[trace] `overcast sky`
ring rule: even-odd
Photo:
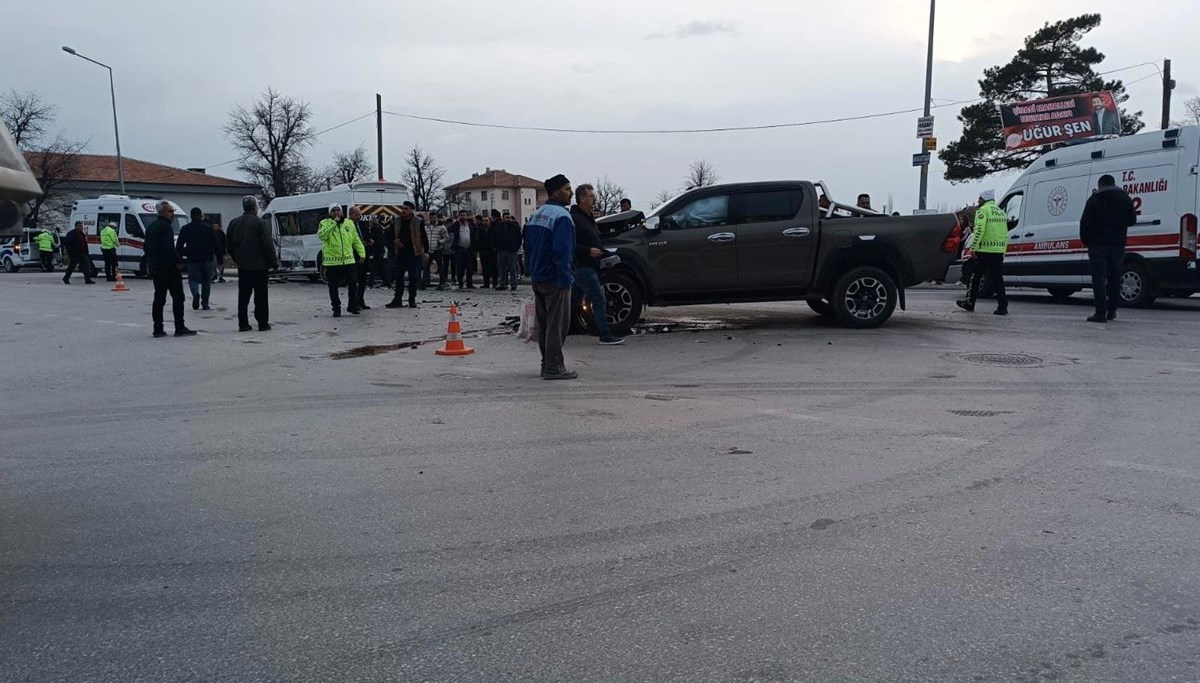
[[[517,125],[584,128],[681,128],[756,125],[844,117],[921,107],[929,4],[924,0],[744,0],[609,0],[603,3],[436,1],[207,0],[203,2],[51,0],[6,6],[6,51],[0,89],[36,90],[59,107],[59,126],[70,136],[91,140],[90,153],[114,153],[106,72],[60,51],[63,44],[115,68],[123,152],[130,157],[237,177],[231,149],[219,130],[234,103],[249,103],[268,86],[312,103],[317,129],[329,127],[372,111],[377,91],[389,111]],[[623,185],[641,208],[660,190],[678,188],[689,162],[700,157],[713,163],[722,181],[792,178],[827,180],[836,197],[870,191],[879,207],[892,195],[898,210],[910,211],[917,202],[915,115],[769,131],[674,135],[596,135],[498,131],[384,117],[385,173],[396,179],[403,153],[417,142],[435,156],[454,182],[490,166],[541,178],[563,171],[577,183],[605,175]],[[1200,6],[1195,0],[1058,0],[944,0],[939,5],[933,92],[938,102],[974,98],[983,68],[1009,61],[1025,37],[1045,23],[1097,10],[1104,24],[1084,40],[1108,56],[1102,70],[1174,58],[1176,116],[1184,99],[1200,94],[1200,54],[1194,49]],[[374,117],[323,135],[309,153],[311,163],[326,164],[334,151],[365,145],[375,159]],[[1119,74],[1130,85],[1131,109],[1142,109],[1148,126],[1158,126],[1162,86],[1153,67],[1143,66]],[[1005,190],[1012,177],[996,177],[981,185],[949,185],[935,158],[929,202],[962,205],[984,186]],[[938,108],[936,132],[943,144],[958,138],[957,107]]]

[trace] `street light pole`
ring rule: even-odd
[[[115,100],[115,88],[112,68],[107,65],[78,53],[77,51],[72,48],[64,45],[61,50],[70,54],[102,67],[108,70],[110,82],[110,93],[112,105],[114,124],[114,129],[120,189],[121,194],[126,194],[124,170],[123,169],[123,158],[121,152],[117,111]]]
[[[924,116],[928,118],[931,114],[932,83],[933,63],[933,47],[935,23],[935,8],[936,0],[930,0],[929,30],[926,73],[924,109]],[[923,211],[927,208],[927,200],[929,169],[929,164],[923,164],[920,169],[919,209]],[[922,140],[922,153],[924,150],[924,140]]]

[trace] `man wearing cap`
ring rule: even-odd
[[[977,264],[968,282],[968,289],[966,299],[955,302],[960,308],[973,312],[980,287],[980,282],[984,277],[995,286],[997,307],[993,314],[1003,316],[1008,314],[1008,302],[1003,275],[1003,265],[1008,242],[1008,227],[1006,214],[996,204],[994,191],[986,190],[981,193],[968,248],[974,252]]]
[[[395,292],[392,301],[386,304],[387,308],[404,308],[403,295],[407,276],[409,302],[409,308],[417,309],[416,298],[422,263],[428,258],[429,246],[423,223],[414,213],[415,205],[410,201],[405,201],[402,206],[400,216],[392,221],[392,226],[384,234],[385,241],[392,245],[396,265]]]
[[[341,303],[338,290],[343,284],[347,286],[349,302],[348,312],[356,315],[360,313],[356,300],[357,296],[356,269],[358,263],[365,259],[365,248],[359,236],[357,228],[353,221],[343,218],[342,206],[333,203],[328,209],[329,217],[321,221],[318,228],[318,237],[322,243],[322,260],[328,285],[333,317],[341,317]]]
[[[573,195],[570,181],[560,173],[544,182],[549,200],[530,217],[524,232],[525,253],[535,296],[538,342],[542,357],[542,378],[548,380],[565,380],[578,378],[577,372],[566,370],[563,349],[569,326],[570,304],[573,281],[573,262],[575,246],[575,226],[567,207]]]

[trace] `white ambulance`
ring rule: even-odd
[[[1099,177],[1108,173],[1133,198],[1140,222],[1129,229],[1121,293],[1124,306],[1148,306],[1159,296],[1188,296],[1200,291],[1200,267],[1197,260],[1197,217],[1200,213],[1200,126],[1190,126],[1115,138],[1106,138],[1063,147],[1041,156],[1018,178],[999,202],[1009,219],[1009,244],[1004,266],[1006,286],[1043,288],[1059,299],[1091,287],[1087,250],[1079,239],[1079,223],[1084,205],[1096,188]]]
[[[68,224],[72,228],[77,221],[82,222],[89,242],[89,255],[93,263],[102,273],[104,267],[99,232],[106,225],[111,225],[117,230],[119,241],[117,252],[119,270],[132,271],[143,278],[148,275],[143,248],[146,228],[157,218],[156,205],[160,200],[152,198],[134,198],[123,195],[103,195],[95,199],[78,200],[74,203]],[[175,210],[173,233],[178,236],[186,217],[184,210],[174,202],[170,202]]]

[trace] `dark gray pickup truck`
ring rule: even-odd
[[[619,263],[600,272],[608,298],[607,317],[615,332],[625,335],[640,318],[645,306],[804,300],[819,314],[837,318],[845,327],[862,328],[878,327],[889,319],[897,305],[904,309],[904,288],[926,281],[941,280],[958,255],[961,230],[953,214],[893,217],[832,202],[825,184],[799,180],[718,185],[690,190],[663,204],[647,217],[637,210],[599,219],[598,223],[606,248],[620,256]]]

